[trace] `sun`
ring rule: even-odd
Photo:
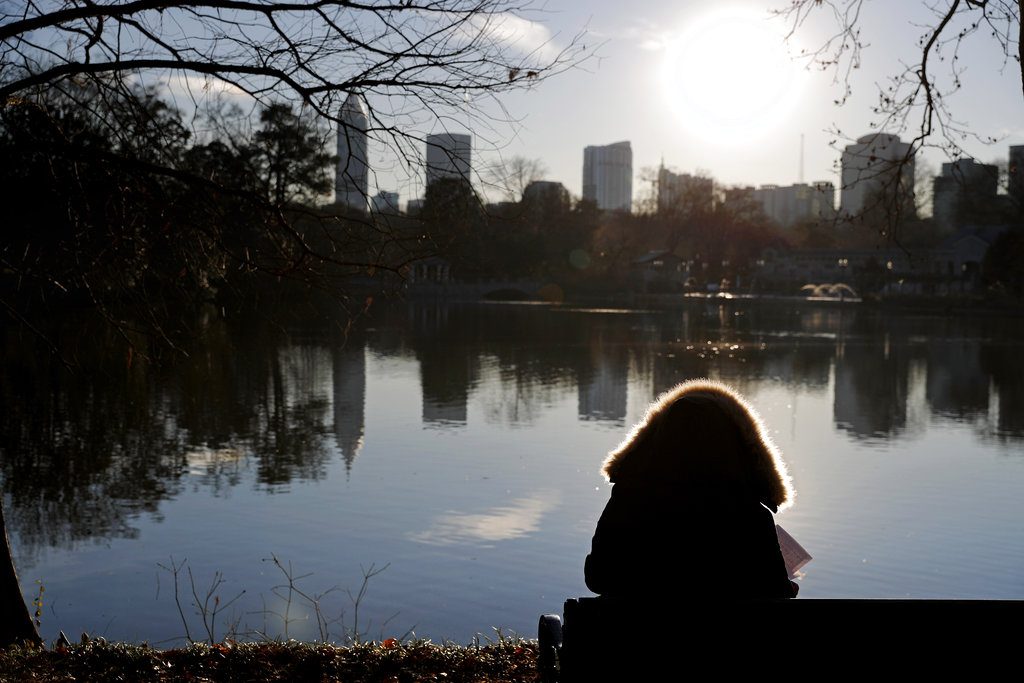
[[[663,90],[677,122],[693,135],[724,144],[748,142],[777,130],[798,106],[806,70],[789,55],[794,46],[784,43],[781,23],[749,9],[729,8],[712,11],[688,23],[667,45],[663,67]]]

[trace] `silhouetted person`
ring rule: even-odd
[[[697,380],[680,384],[659,397],[642,420],[604,462],[603,472],[613,484],[611,496],[600,518],[585,565],[586,586],[604,596],[637,597],[656,594],[686,598],[788,598],[796,596],[797,586],[789,580],[779,546],[772,513],[791,501],[793,494],[784,464],[752,408],[730,388],[716,382]]]

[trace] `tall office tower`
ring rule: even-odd
[[[997,194],[999,171],[998,166],[979,163],[972,159],[960,159],[952,162],[942,164],[941,174],[933,179],[933,218],[937,227],[944,232],[950,233],[965,225],[991,222],[993,210],[998,204]]]
[[[685,173],[679,174],[666,169],[663,164],[659,168],[658,174],[657,197],[657,207],[659,213],[679,213],[697,210],[710,211],[713,206],[714,192],[712,178],[696,176]]]
[[[1024,145],[1009,146],[1008,165],[1008,192],[1018,211],[1024,210]]]
[[[338,159],[335,182],[335,202],[361,211],[366,211],[368,198],[368,166],[367,143],[368,111],[367,105],[362,95],[352,92],[346,99],[342,106],[337,137],[337,155]]]
[[[472,140],[470,135],[464,134],[443,133],[428,135],[426,139],[426,185],[430,185],[436,180],[444,178],[460,178],[470,183],[471,163],[471,148]]]
[[[610,210],[630,211],[632,204],[632,150],[628,140],[603,146],[587,146],[584,150],[583,179],[583,198],[595,201],[599,209]]]
[[[899,203],[909,211],[913,211],[915,157],[910,154],[910,144],[901,142],[898,136],[878,132],[858,138],[856,143],[846,147],[841,158],[841,213],[847,216],[856,216],[880,202],[884,205],[890,204],[894,198],[891,193],[899,193]]]

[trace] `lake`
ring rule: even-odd
[[[602,460],[659,393],[688,378],[707,376],[733,384],[758,408],[785,457],[799,493],[795,505],[776,519],[815,556],[801,579],[801,597],[1024,598],[1024,321],[991,316],[948,317],[847,306],[698,302],[674,311],[603,310],[544,305],[407,303],[373,309],[345,335],[338,324],[310,322],[297,327],[207,320],[202,344],[187,357],[157,368],[133,358],[105,358],[103,335],[81,335],[78,361],[96,372],[68,372],[58,362],[24,351],[32,339],[3,332],[5,363],[0,382],[0,470],[8,528],[27,603],[44,591],[40,630],[51,640],[59,630],[169,646],[209,636],[193,603],[206,602],[207,625],[217,609],[214,636],[320,638],[415,636],[460,642],[514,632],[534,638],[538,614],[559,611],[564,598],[586,594],[582,564],[610,489],[598,472]],[[706,586],[727,594],[710,563]],[[184,620],[176,605],[174,566]]]

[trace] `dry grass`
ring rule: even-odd
[[[278,643],[225,643],[168,650],[96,640],[86,644],[49,649],[16,647],[0,651],[0,681],[39,681],[43,682],[100,681],[340,681],[350,682],[489,681],[499,683],[537,680],[536,665],[536,643],[517,639],[499,638],[498,642],[477,646],[438,645],[425,641],[399,642],[393,639],[344,647],[325,644],[308,644],[291,641]]]

